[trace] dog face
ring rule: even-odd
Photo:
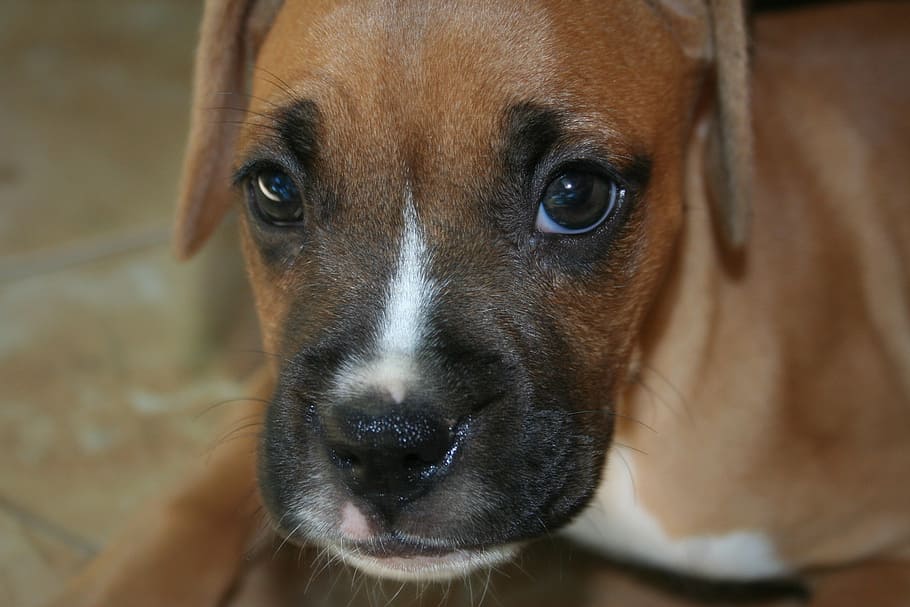
[[[287,3],[277,12],[257,54],[251,99],[236,149],[234,181],[245,249],[268,352],[276,355],[277,388],[267,413],[260,458],[261,493],[276,521],[297,540],[322,544],[367,570],[398,577],[445,577],[508,557],[520,542],[558,529],[585,506],[598,484],[611,437],[614,405],[626,386],[629,362],[645,315],[670,258],[681,219],[684,157],[700,93],[703,64],[684,55],[664,13],[645,2],[614,3],[430,2]]]

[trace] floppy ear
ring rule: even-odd
[[[254,62],[256,53],[280,4],[280,0],[206,0],[196,55],[190,130],[180,187],[175,229],[175,249],[178,257],[184,259],[195,253],[213,231],[228,209],[231,196],[231,160],[241,119],[247,103],[248,67]]]
[[[709,126],[705,163],[706,194],[721,235],[728,246],[736,250],[746,243],[748,234],[751,181],[752,177],[752,140],[750,112],[748,44],[744,0],[648,0],[662,14],[685,55],[712,67],[712,113],[708,116]]]
[[[743,247],[748,236],[752,179],[752,137],[750,109],[748,40],[744,6],[742,0],[709,0],[708,4],[715,71],[716,93],[715,110],[708,142],[707,174],[708,192],[725,241],[733,248]]]

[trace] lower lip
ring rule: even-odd
[[[377,557],[366,555],[360,552],[352,552],[339,548],[334,550],[343,561],[365,572],[382,577],[403,580],[445,580],[466,575],[476,570],[494,566],[507,560],[513,556],[515,549],[509,546],[476,551],[456,550],[439,556],[385,557]]]

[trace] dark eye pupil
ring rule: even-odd
[[[266,195],[271,194],[270,198],[275,198],[281,201],[293,201],[297,194],[296,189],[290,179],[286,174],[279,172],[267,172],[260,175],[260,183],[263,188]]]
[[[284,172],[273,170],[259,172],[252,181],[253,196],[258,209],[269,221],[280,223],[289,223],[301,221],[303,215],[303,210],[300,195],[292,179]]]
[[[568,230],[581,230],[598,224],[609,210],[612,194],[610,185],[598,176],[587,173],[572,171],[563,174],[553,181],[547,189],[542,202],[545,212],[553,222]]]

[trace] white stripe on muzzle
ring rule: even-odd
[[[336,379],[336,395],[349,396],[369,390],[385,391],[395,403],[403,402],[409,388],[418,380],[415,359],[425,334],[425,320],[437,289],[427,273],[428,253],[411,192],[407,190],[403,217],[404,230],[401,237],[395,271],[390,281],[374,344],[372,357],[366,361],[354,359],[343,365]]]

